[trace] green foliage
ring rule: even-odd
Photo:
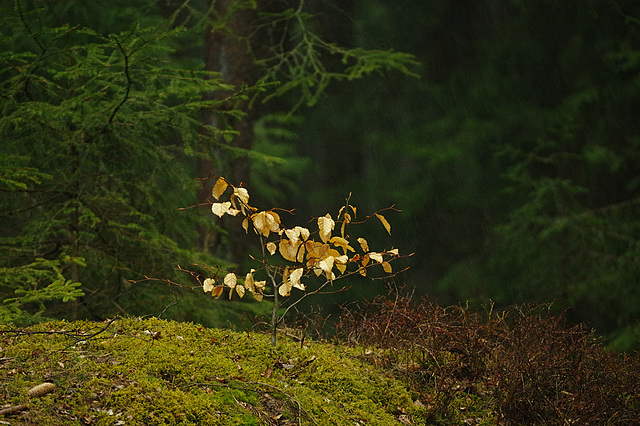
[[[252,185],[255,189],[256,196],[269,205],[281,204],[285,200],[295,194],[298,187],[296,183],[303,177],[306,169],[310,166],[311,162],[309,158],[300,156],[296,151],[295,144],[298,136],[295,130],[301,121],[292,115],[276,114],[268,114],[257,120],[254,126],[254,138],[252,151],[261,155],[251,157],[251,179]]]
[[[4,191],[27,190],[31,184],[40,184],[45,180],[52,179],[52,176],[41,172],[36,168],[24,166],[28,158],[2,153],[2,157],[0,157],[0,191]]]
[[[277,87],[265,97],[265,101],[275,97],[281,97],[290,92],[299,92],[298,101],[291,110],[296,111],[304,102],[308,106],[314,106],[332,82],[359,79],[366,76],[392,70],[399,71],[407,75],[417,76],[411,69],[418,64],[413,55],[392,50],[367,49],[359,47],[349,48],[326,41],[318,33],[314,15],[304,11],[305,0],[300,0],[297,7],[269,16],[275,22],[282,21],[290,28],[288,37],[283,38],[281,24],[270,29],[266,33],[270,40],[270,55],[258,59],[257,64],[266,71],[262,83],[278,82]],[[334,56],[339,58],[339,66],[324,58]]]
[[[61,267],[66,266],[72,263],[83,265],[82,259],[64,257],[59,260],[48,260],[37,257],[31,264],[12,267],[0,267],[0,285],[5,296],[9,296],[13,292],[13,297],[5,298],[0,306],[0,323],[26,323],[37,321],[45,310],[45,302],[60,300],[64,302],[72,301],[85,294],[79,289],[80,283],[66,279],[61,271]]]
[[[347,188],[366,198],[357,204],[397,202],[405,213],[394,226],[400,251],[417,253],[406,282],[422,293],[430,293],[445,303],[469,302],[476,306],[494,299],[504,306],[515,303],[554,301],[555,309],[565,310],[572,321],[586,322],[613,339],[621,332],[620,350],[637,347],[632,338],[640,318],[640,294],[635,283],[640,282],[640,239],[638,170],[640,166],[639,132],[636,125],[638,112],[640,33],[637,20],[640,13],[637,2],[477,1],[467,7],[454,2],[438,1],[425,5],[416,3],[399,8],[378,1],[357,9],[358,23],[352,38],[364,46],[385,44],[414,54],[423,64],[420,80],[390,78],[383,82],[357,82],[331,94],[305,123],[299,146],[312,158],[321,158],[326,166],[310,171],[302,186],[310,205],[299,209],[303,214],[328,203]]]
[[[104,35],[82,26],[49,26],[36,15],[23,11],[19,1],[16,10],[5,11],[0,60],[3,69],[0,100],[3,168],[1,172],[3,196],[0,211],[4,224],[1,235],[2,267],[18,270],[25,276],[37,270],[39,259],[83,258],[86,266],[71,262],[54,274],[63,275],[69,294],[80,295],[68,286],[81,282],[88,297],[66,314],[86,316],[97,313],[139,309],[131,294],[119,301],[126,288],[127,280],[147,275],[176,276],[171,265],[194,262],[196,254],[190,251],[197,236],[191,219],[177,209],[193,203],[194,195],[191,166],[183,153],[197,151],[203,143],[211,144],[225,129],[215,129],[215,136],[205,136],[198,116],[203,109],[217,110],[219,102],[202,100],[202,92],[225,88],[214,74],[178,68],[170,63],[171,41],[180,31],[134,25],[123,33]],[[57,288],[62,277],[51,277],[52,287],[43,282],[39,288]],[[34,288],[25,287],[24,300],[32,300]],[[40,302],[62,294],[48,291]],[[207,261],[215,264],[220,261],[206,257]],[[56,307],[50,314],[62,314]],[[37,281],[48,280],[43,276],[37,276]]]
[[[522,302],[526,300],[558,299],[558,308],[569,308],[568,317],[577,322],[587,322],[603,334],[614,337],[616,330],[625,334],[635,329],[640,312],[637,307],[640,296],[635,285],[640,276],[640,246],[636,243],[640,237],[640,224],[637,219],[640,194],[635,171],[640,164],[640,153],[637,132],[629,126],[638,107],[636,96],[640,89],[636,78],[630,77],[629,62],[611,57],[634,57],[622,39],[639,41],[637,24],[624,23],[624,16],[615,11],[590,5],[576,6],[582,19],[572,30],[569,44],[558,52],[547,50],[548,59],[564,70],[560,86],[541,89],[536,93],[537,110],[521,109],[525,115],[510,114],[511,127],[518,124],[522,133],[501,146],[498,153],[506,164],[506,193],[513,202],[508,215],[497,229],[497,239],[488,247],[493,251],[487,270],[497,278],[491,284],[495,299],[504,302]],[[510,49],[500,45],[495,52],[499,62],[516,66],[506,55]],[[545,50],[549,40],[541,34],[524,43]],[[607,18],[603,26],[594,29],[591,12]],[[565,30],[560,22],[554,22],[553,33],[563,35]],[[636,344],[626,346],[614,341],[618,349],[631,350]],[[524,15],[513,24],[525,25],[528,19]]]

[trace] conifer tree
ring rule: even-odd
[[[134,25],[124,33],[104,35],[89,28],[77,26],[50,26],[38,13],[25,10],[19,1],[14,12],[5,10],[0,59],[3,68],[0,104],[0,131],[2,135],[2,198],[0,212],[3,221],[1,255],[4,275],[17,277],[2,295],[12,300],[12,286],[27,292],[44,291],[54,278],[66,277],[56,295],[65,300],[78,296],[77,283],[82,281],[85,298],[72,308],[70,315],[86,317],[96,312],[128,311],[125,292],[132,290],[128,280],[150,274],[171,276],[175,263],[186,259],[192,262],[200,255],[186,251],[194,238],[193,225],[188,215],[179,214],[178,208],[193,203],[193,183],[185,155],[209,136],[200,130],[199,112],[204,109],[218,109],[219,100],[202,100],[201,92],[219,90],[222,86],[216,74],[180,69],[167,62],[172,39],[179,30],[168,31]],[[17,315],[22,313],[13,300],[12,311]],[[34,274],[43,269],[49,273]]]

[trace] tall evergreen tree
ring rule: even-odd
[[[171,40],[175,33],[134,24],[124,33],[104,35],[82,26],[49,26],[47,17],[25,10],[20,1],[15,10],[4,10],[1,62],[3,66],[0,129],[2,136],[3,183],[2,216],[2,266],[16,272],[40,259],[60,262],[54,267],[73,283],[82,282],[85,295],[71,310],[70,315],[86,317],[94,313],[125,312],[153,296],[133,289],[128,280],[158,275],[172,278],[175,263],[198,261],[199,255],[188,250],[195,237],[194,225],[189,216],[178,212],[178,208],[194,204],[194,186],[184,153],[191,151],[207,136],[200,132],[199,112],[203,109],[217,109],[220,102],[216,100],[202,101],[201,92],[218,90],[222,87],[217,75],[193,70],[183,70],[170,64]],[[47,279],[28,279],[25,275],[22,285],[33,291],[47,286]]]

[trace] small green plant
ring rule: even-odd
[[[379,265],[387,276],[395,274],[390,262],[401,256],[396,248],[382,251],[373,251],[365,238],[351,236],[347,231],[347,226],[364,223],[375,216],[390,235],[392,227],[383,215],[381,210],[356,223],[357,208],[347,200],[335,219],[329,214],[315,218],[317,229],[312,232],[308,227],[296,226],[289,228],[283,226],[280,215],[275,209],[259,210],[249,204],[250,195],[246,188],[231,185],[225,178],[219,177],[212,189],[212,194],[216,201],[212,205],[212,213],[220,218],[225,215],[245,217],[240,224],[248,234],[251,230],[259,237],[262,249],[261,268],[267,279],[259,281],[256,277],[260,270],[252,269],[241,279],[233,272],[221,273],[203,280],[202,289],[219,299],[227,287],[229,300],[235,292],[242,299],[248,290],[258,302],[266,297],[273,300],[271,319],[271,343],[275,345],[277,326],[289,310],[303,299],[313,294],[317,294],[337,280],[357,274],[367,277],[371,268]],[[294,289],[304,292],[301,297],[288,305],[282,314],[277,313],[282,304],[281,298],[289,297]],[[304,282],[313,280],[321,283],[310,291]],[[220,200],[230,187],[230,194],[227,201]],[[383,210],[395,210],[393,206]]]
[[[60,259],[48,260],[41,258],[37,258],[29,264],[9,267],[0,267],[0,285],[8,297],[0,298],[0,323],[29,323],[37,321],[45,310],[45,302],[56,300],[64,302],[73,301],[84,295],[79,283],[65,278],[62,272],[63,268],[72,265],[84,266],[84,260],[80,258],[72,258],[63,254]]]

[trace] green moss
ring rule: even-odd
[[[410,395],[404,386],[384,372],[358,360],[354,352],[325,344],[313,343],[302,346],[296,342],[282,341],[275,347],[271,346],[267,335],[235,332],[164,320],[131,318],[115,320],[112,324],[85,322],[49,322],[26,328],[20,334],[4,327],[1,346],[0,393],[8,405],[26,404],[29,408],[10,417],[21,424],[55,425],[80,424],[111,425],[115,424],[138,425],[240,425],[263,424],[270,419],[289,419],[302,424],[335,425],[352,425],[356,422],[374,425],[398,424],[397,417],[401,412],[420,415],[412,405]],[[53,381],[58,387],[53,393],[40,397],[29,397],[26,390],[44,381]]]

